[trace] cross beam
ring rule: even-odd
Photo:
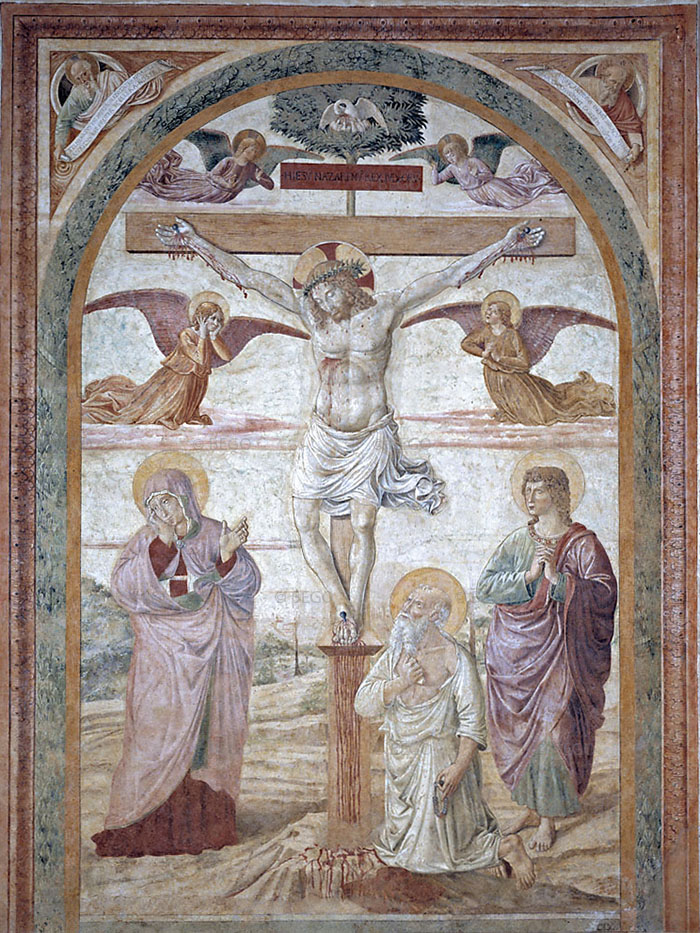
[[[229,213],[185,212],[177,215],[192,223],[198,234],[222,249],[236,254],[300,254],[309,247],[330,239],[353,244],[369,255],[398,255],[463,256],[477,251],[500,239],[514,224],[523,223],[544,228],[547,234],[533,257],[572,256],[576,253],[575,218],[514,217],[510,216],[424,217],[309,215],[233,212]],[[156,225],[171,225],[177,216],[172,212],[131,212],[126,214],[126,251],[131,252],[165,253],[169,250],[155,236]]]

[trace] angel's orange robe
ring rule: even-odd
[[[206,392],[211,368],[212,351],[228,361],[230,356],[225,346],[217,340],[212,342],[208,337],[202,341],[194,329],[186,328],[179,334],[177,346],[161,364],[161,368],[140,386],[123,375],[113,375],[90,383],[86,386],[82,402],[82,420],[87,422],[114,424],[160,424],[173,430],[185,423],[210,424],[212,420],[198,410]]]
[[[498,359],[487,358],[484,363],[484,377],[487,390],[498,410],[499,421],[532,425],[549,425],[559,422],[574,422],[585,416],[609,416],[615,414],[615,404],[612,386],[594,381],[588,372],[580,372],[578,379],[556,385],[545,379],[529,372],[530,364],[529,354],[519,333],[514,327],[508,327],[501,335],[495,335],[488,324],[470,333],[462,342],[462,349],[471,354],[481,357],[484,349],[489,346]]]

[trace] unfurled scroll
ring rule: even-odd
[[[163,60],[157,60],[145,66],[125,80],[104,102],[75,139],[66,148],[59,158],[62,162],[71,162],[83,154],[109,122],[125,104],[146,85],[176,67],[170,62]]]
[[[616,156],[621,159],[625,159],[630,152],[630,148],[615,125],[599,104],[575,80],[557,69],[541,66],[529,66],[517,69],[531,72],[563,94],[586,116],[599,132],[604,140]]]

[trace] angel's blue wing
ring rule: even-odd
[[[502,154],[506,147],[516,144],[511,139],[503,134],[497,133],[490,133],[475,137],[472,141],[472,156],[479,159],[486,164],[495,175],[499,166]]]
[[[189,134],[184,138],[194,144],[199,150],[206,171],[211,171],[220,161],[232,155],[231,145],[228,137],[224,132],[206,129],[200,129]]]

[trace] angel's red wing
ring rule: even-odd
[[[224,343],[231,355],[231,359],[238,355],[251,340],[263,334],[279,334],[306,340],[310,339],[308,334],[298,329],[270,320],[242,317],[235,317],[230,319],[219,336],[219,340]],[[214,355],[212,361],[212,367],[222,366],[226,361]]]
[[[162,289],[148,289],[144,290],[132,290],[109,294],[85,305],[83,313],[87,314],[100,310],[115,308],[136,308],[146,317],[158,348],[166,356],[176,348],[179,333],[189,325],[187,312],[189,301],[187,295],[179,292]]]
[[[407,320],[402,324],[403,328],[427,321],[446,318],[454,321],[459,324],[465,334],[469,334],[482,324],[481,311],[481,304],[474,302],[460,302],[427,310]]]
[[[523,309],[522,321],[519,326],[519,332],[529,354],[531,365],[535,365],[546,355],[559,331],[573,325],[587,325],[600,327],[616,331],[616,326],[613,321],[583,310],[560,306],[531,306]]]

